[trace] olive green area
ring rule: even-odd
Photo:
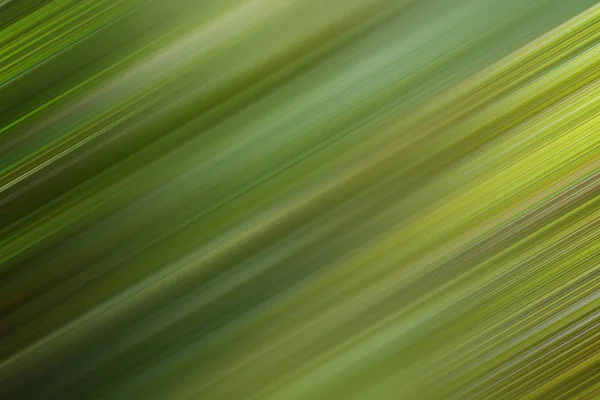
[[[589,0],[0,0],[0,399],[333,400],[594,399],[600,391],[600,6]]]

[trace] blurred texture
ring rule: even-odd
[[[589,0],[0,0],[0,399],[378,400],[418,399],[591,399],[600,393],[600,6]]]

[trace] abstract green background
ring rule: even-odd
[[[0,1],[0,399],[349,400],[592,399],[600,395],[600,6],[588,0],[5,0]]]

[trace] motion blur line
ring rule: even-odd
[[[595,0],[306,0],[45,0],[0,4],[7,27],[0,31],[0,366],[0,399],[112,400],[211,399],[236,400],[485,400],[593,398],[600,387],[600,331],[600,7]]]

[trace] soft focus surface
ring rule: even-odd
[[[0,0],[0,399],[335,400],[592,399],[600,390],[600,6],[588,0]]]

